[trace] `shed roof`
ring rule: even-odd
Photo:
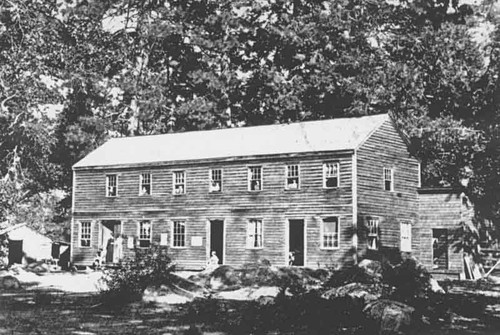
[[[155,163],[238,157],[330,151],[353,150],[363,143],[376,129],[389,119],[388,113],[376,115],[351,118],[341,118],[326,120],[273,125],[233,128],[203,131],[195,131],[169,134],[118,138],[114,138],[108,141],[75,164],[73,168],[107,167],[109,166],[138,165],[146,163]]]

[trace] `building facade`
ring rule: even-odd
[[[215,251],[221,264],[236,266],[266,258],[274,265],[289,265],[317,267],[349,265],[365,253],[388,248],[412,252],[420,247],[420,240],[415,238],[418,216],[419,162],[408,153],[407,146],[387,114],[363,117],[288,124],[112,139],[74,165],[72,241],[72,261],[76,264],[91,264],[99,252],[104,261],[112,263],[132,254],[136,248],[148,248],[153,244],[168,246],[170,255],[181,268],[203,269],[211,251]]]

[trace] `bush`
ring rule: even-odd
[[[173,271],[173,265],[165,247],[153,246],[151,248],[145,249],[136,249],[135,253],[135,257],[123,260],[119,267],[104,269],[103,280],[108,289],[102,293],[103,303],[110,305],[118,305],[140,299],[145,289],[150,286],[159,286],[170,281],[171,272]]]
[[[413,258],[406,258],[402,263],[391,269],[391,268],[386,269],[383,274],[383,281],[395,288],[393,293],[391,299],[406,303],[412,305],[415,300],[426,299],[432,292],[430,283],[431,275],[423,265],[419,263]]]

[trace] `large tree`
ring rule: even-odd
[[[17,143],[22,143],[21,160],[38,189],[57,187],[69,191],[71,187],[71,165],[110,136],[124,136],[330,118],[390,112],[403,133],[410,139],[412,152],[422,160],[425,185],[467,185],[467,193],[475,201],[479,216],[499,224],[498,129],[499,120],[498,55],[498,34],[482,42],[475,38],[474,32],[480,24],[498,31],[498,23],[494,7],[471,7],[447,0],[392,1],[350,0],[273,0],[251,1],[210,0],[158,1],[154,0],[32,1],[12,0],[1,4],[0,29],[1,52],[3,89],[1,97],[8,112],[5,118],[5,129],[19,128],[18,137],[5,136],[2,157],[7,157]],[[65,104],[56,121],[34,119],[33,110],[48,103]]]

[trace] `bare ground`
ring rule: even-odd
[[[27,274],[23,290],[0,292],[0,334],[169,334],[187,334],[200,332],[192,332],[193,328],[201,329],[203,334],[223,334],[210,331],[210,325],[196,325],[186,322],[185,315],[189,305],[145,302],[131,304],[114,309],[106,308],[99,304],[98,286],[99,273],[81,273],[79,274],[51,274],[33,277]],[[426,330],[425,334],[500,334],[500,285],[485,285],[463,282],[455,282],[450,285],[448,294],[458,297],[457,301],[468,302],[461,306],[454,306],[451,322],[447,320]]]

